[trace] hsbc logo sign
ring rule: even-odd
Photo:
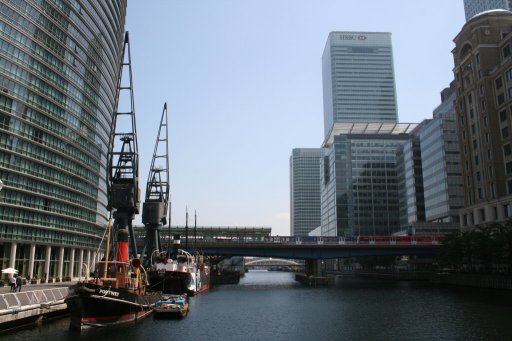
[[[367,39],[367,36],[365,35],[340,35],[340,40],[346,40],[355,41],[360,40],[358,41],[363,41]]]

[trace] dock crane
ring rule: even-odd
[[[130,239],[132,258],[138,258],[137,248],[132,223],[135,215],[139,213],[140,205],[139,182],[139,159],[135,115],[134,99],[129,38],[129,32],[125,32],[121,64],[112,124],[110,135],[107,158],[108,163],[107,168],[108,175],[107,182],[108,210],[114,219],[112,238],[112,245],[117,244],[117,250],[113,251],[116,261],[124,262],[128,261],[129,253],[128,241]],[[125,111],[120,110],[119,104],[123,96],[129,96],[129,108]],[[123,77],[126,71],[128,80],[123,83]],[[126,130],[120,133],[121,128]],[[109,226],[112,220],[109,219]]]
[[[143,204],[142,217],[142,221],[146,228],[146,240],[144,249],[142,255],[146,255],[144,262],[151,263],[151,258],[155,252],[159,253],[163,251],[160,238],[160,232],[167,223],[167,219],[170,203],[169,161],[168,144],[168,130],[167,103],[164,103],[161,119],[147,182],[145,200]]]

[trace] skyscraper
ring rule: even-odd
[[[22,276],[55,277],[76,276],[84,264],[90,264],[107,222],[106,167],[107,148],[115,102],[121,59],[127,0],[103,1],[73,0],[13,1],[8,0],[0,2],[0,178],[4,184],[0,197],[0,267],[16,267]]]
[[[433,117],[429,122],[422,126],[418,134],[420,139],[423,174],[423,183],[425,190],[425,218],[427,222],[449,223],[460,224],[458,213],[459,209],[463,207],[463,196],[460,154],[458,143],[456,115],[454,104],[456,98],[455,85],[453,81],[448,88],[444,89],[441,93],[442,103],[434,110]]]
[[[391,42],[391,33],[355,32],[331,32],[328,37],[322,58],[324,109],[324,136],[327,137],[334,123],[380,122],[397,123],[397,109],[392,47]]]
[[[324,154],[323,149],[319,148],[297,148],[292,151],[290,158],[290,217],[291,221],[290,232],[291,236],[307,236],[309,232],[319,226],[321,222],[320,217],[320,161]]]
[[[455,47],[452,51],[455,63],[454,70],[457,93],[456,104],[458,135],[461,157],[462,174],[464,193],[464,208],[460,209],[461,224],[468,227],[493,223],[507,220],[511,217],[512,189],[512,36],[510,29],[512,22],[512,12],[504,10],[496,10],[475,16],[464,25],[461,31],[454,39]]]
[[[466,21],[470,20],[474,16],[482,12],[495,9],[501,9],[510,10],[512,7],[512,0],[464,0],[464,8]]]

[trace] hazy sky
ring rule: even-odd
[[[188,224],[193,224],[193,211],[197,210],[199,226],[271,226],[273,235],[289,235],[290,196],[289,179],[289,157],[293,148],[320,146],[323,140],[323,112],[321,58],[328,34],[332,31],[392,32],[397,97],[400,122],[418,122],[432,116],[432,111],[440,102],[439,92],[453,80],[452,40],[464,25],[463,0],[368,0],[362,1],[318,0],[312,1],[298,0],[158,0],[129,0],[126,30],[130,33],[138,137],[141,167],[140,174],[143,198],[163,103],[168,102],[170,142],[172,225],[184,225],[186,205],[192,214]]]

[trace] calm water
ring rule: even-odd
[[[65,318],[0,337],[9,340],[69,340],[81,338],[87,340],[173,340],[188,341],[213,340],[415,340],[512,340],[512,293],[449,287],[435,287],[424,283],[371,280],[349,277],[340,278],[335,287],[308,288],[295,283],[292,273],[254,271],[248,273],[238,285],[219,286],[207,293],[191,298],[189,315],[184,320],[158,320],[150,317],[136,324],[119,328],[83,333],[69,329],[69,320]]]

